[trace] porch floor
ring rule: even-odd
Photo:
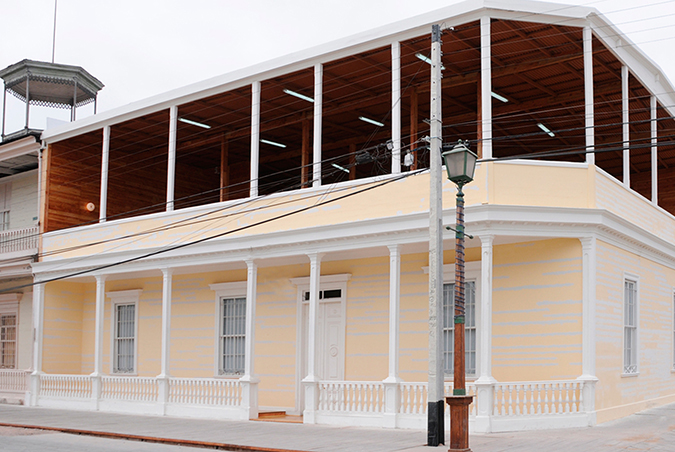
[[[289,415],[282,411],[275,411],[273,412],[260,412],[257,419],[253,419],[254,421],[271,422],[294,423],[303,424],[303,415]]]
[[[403,451],[408,452],[427,452],[431,449],[425,446],[426,431],[376,429],[283,423],[207,420],[167,417],[131,415],[0,405],[0,426],[12,426],[49,429],[64,432],[174,444],[217,447],[224,449],[277,452],[301,451],[312,452],[356,452],[360,451],[377,452]],[[648,450],[655,452],[671,451],[675,440],[675,403],[649,410],[593,428],[549,430],[492,434],[471,434],[470,447],[475,452],[501,452],[517,450],[521,452],[567,452],[571,450],[590,450],[597,452]],[[447,450],[447,446],[439,446],[436,450]],[[222,428],[226,422],[234,428]]]

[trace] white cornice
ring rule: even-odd
[[[2,161],[24,155],[34,152],[38,152],[42,144],[33,136],[29,136],[19,140],[4,144],[0,143],[0,161]]]
[[[428,214],[424,212],[404,216],[256,235],[248,237],[222,238],[126,264],[107,268],[101,272],[108,274],[120,274],[153,270],[162,267],[172,268],[217,265],[226,262],[235,262],[253,258],[262,260],[301,255],[314,251],[330,254],[398,244],[403,245],[425,243],[428,239]],[[576,238],[594,236],[675,269],[675,245],[606,210],[594,209],[488,205],[475,205],[466,208],[466,230],[478,238],[484,234],[528,240],[546,238]],[[151,252],[156,249],[146,249],[67,259],[32,264],[35,274],[42,280],[108,265]],[[443,224],[454,224],[454,210],[445,210]],[[454,233],[445,230],[445,240],[451,240]]]

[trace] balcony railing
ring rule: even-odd
[[[33,250],[37,250],[38,244],[39,230],[37,226],[26,228],[0,231],[0,254]]]

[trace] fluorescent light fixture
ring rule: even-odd
[[[347,169],[335,163],[332,163],[332,166],[338,169],[347,173],[351,172]]]
[[[359,119],[365,122],[375,125],[379,127],[383,127],[384,125],[384,124],[378,121],[362,116],[360,116]]]
[[[416,53],[415,56],[419,59],[431,65],[432,64],[433,64],[432,60],[428,57],[424,55],[421,53]],[[441,69],[444,70],[445,70],[445,68],[441,63]]]
[[[546,133],[551,137],[554,137],[555,135],[548,127],[541,123],[537,123],[537,125],[540,129]]]
[[[309,102],[314,103],[314,99],[310,97],[293,91],[288,89],[283,89],[283,92],[290,95]]]
[[[491,96],[496,99],[501,101],[501,102],[505,103],[509,102],[509,100],[503,96],[498,94],[494,92],[491,92]]]
[[[212,128],[211,127],[211,126],[206,124],[195,121],[190,120],[179,116],[178,120],[184,123],[185,123],[203,128],[208,129]]]
[[[263,139],[260,139],[260,142],[263,143],[274,146],[282,148],[284,148],[288,147],[284,144]]]

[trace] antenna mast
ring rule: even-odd
[[[52,57],[51,62],[54,63],[55,59],[55,48],[56,28],[57,10],[57,6],[58,0],[55,0],[54,14],[53,29],[53,34],[52,53]]]

